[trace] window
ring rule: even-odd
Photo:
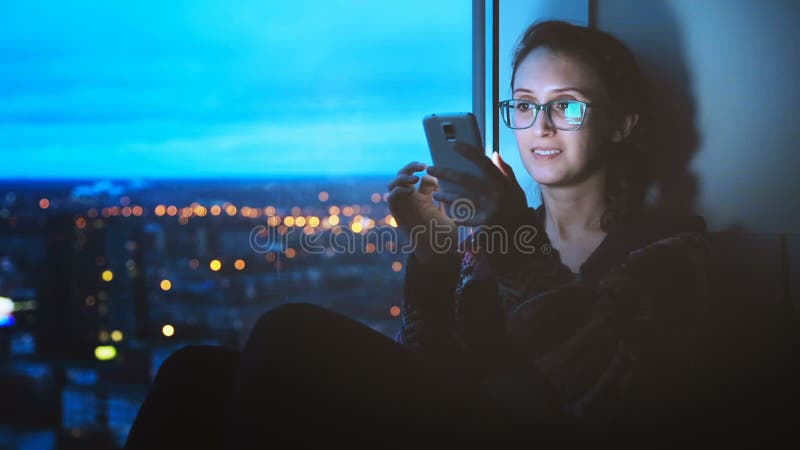
[[[386,251],[387,241],[368,242],[366,231],[394,229],[384,198],[385,188],[398,169],[412,160],[429,161],[421,120],[426,113],[470,110],[472,106],[472,10],[469,1],[411,1],[386,4],[365,1],[227,2],[218,1],[113,3],[85,2],[4,3],[0,9],[0,137],[3,165],[0,183],[0,345],[3,374],[38,380],[63,397],[60,432],[77,442],[105,432],[121,444],[147,382],[167,355],[186,343],[241,344],[260,313],[283,302],[308,301],[342,312],[391,336],[398,330],[404,255]],[[311,227],[325,236],[349,236],[354,247],[313,252],[299,242]],[[29,417],[47,417],[55,403],[20,392]],[[66,363],[63,385],[47,362],[52,355]],[[98,394],[96,386],[110,380],[125,387]],[[128,375],[124,381],[112,377],[121,366]]]

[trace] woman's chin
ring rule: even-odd
[[[546,173],[542,173],[538,171],[533,171],[532,176],[536,183],[540,185],[550,186],[551,185],[555,186],[560,184],[564,181],[564,177],[560,174]]]

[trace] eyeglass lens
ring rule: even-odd
[[[565,130],[573,130],[579,128],[582,124],[586,108],[585,104],[581,102],[568,100],[556,100],[545,105],[544,108],[549,108],[549,115],[553,126],[558,129]],[[531,127],[538,115],[538,109],[535,104],[525,101],[510,100],[502,105],[502,112],[504,120],[509,127],[516,129],[522,129]]]

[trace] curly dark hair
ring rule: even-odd
[[[606,231],[613,225],[626,220],[644,208],[646,194],[652,181],[651,172],[645,153],[648,123],[645,80],[633,54],[622,42],[606,32],[561,21],[544,21],[532,24],[521,37],[514,50],[511,84],[512,93],[517,70],[522,61],[536,48],[542,47],[575,57],[594,69],[608,92],[610,102],[618,116],[631,113],[639,114],[639,121],[627,139],[619,143],[609,143],[606,153],[608,174],[606,190],[606,209],[601,219],[601,228]]]

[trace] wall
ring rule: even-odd
[[[663,143],[659,160],[663,162],[663,200],[669,209],[696,211],[704,215],[712,230],[742,230],[755,233],[800,233],[800,203],[796,197],[800,192],[800,149],[797,144],[800,133],[800,89],[797,82],[800,77],[800,61],[797,57],[796,44],[800,38],[800,3],[789,0],[761,2],[749,0],[664,0],[643,2],[598,0],[596,4],[596,26],[617,36],[633,48],[652,81],[653,98],[661,102],[654,111],[663,117]]]
[[[800,168],[800,86],[800,63],[796,44],[800,38],[800,2],[789,0],[756,1],[748,0],[656,0],[645,2],[596,0],[594,26],[618,36],[634,50],[651,82],[650,93],[655,103],[652,113],[659,119],[660,145],[653,151],[659,170],[661,205],[670,210],[699,213],[705,217],[711,231],[717,231],[716,253],[721,263],[716,267],[720,284],[726,286],[728,294],[761,304],[775,303],[777,310],[800,309],[800,178],[795,174]]]

